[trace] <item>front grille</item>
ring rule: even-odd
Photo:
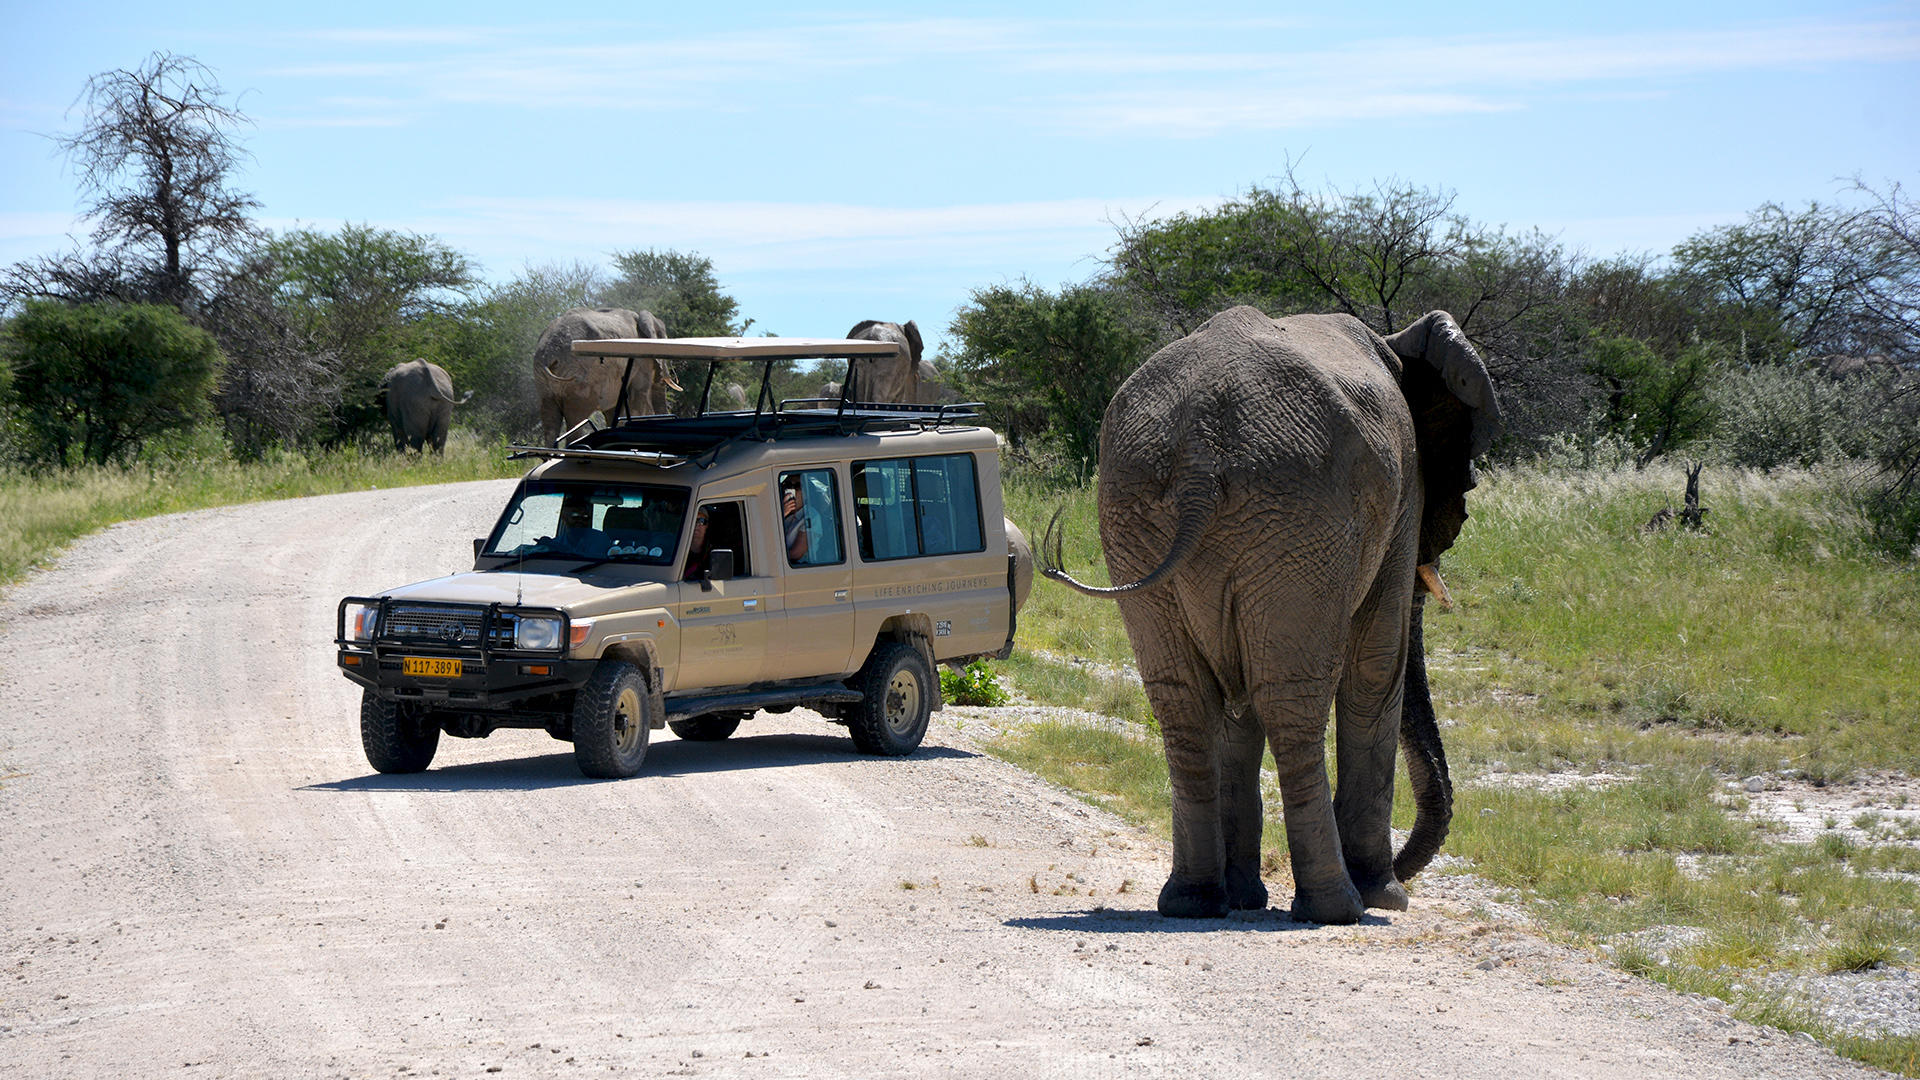
[[[391,604],[387,610],[385,624],[378,629],[382,638],[443,647],[479,649],[484,613],[483,609],[446,605]]]

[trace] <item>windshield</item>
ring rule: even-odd
[[[512,558],[551,557],[663,565],[673,564],[689,498],[688,488],[581,481],[526,481],[513,497],[482,554]]]

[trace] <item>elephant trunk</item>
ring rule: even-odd
[[[1401,743],[1408,765],[1416,812],[1411,834],[1394,861],[1395,877],[1404,883],[1425,868],[1440,849],[1448,833],[1453,806],[1453,791],[1430,693],[1424,661],[1423,626],[1424,593],[1416,592],[1412,605],[1400,735]]]

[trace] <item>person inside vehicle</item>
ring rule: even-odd
[[[559,522],[559,530],[553,545],[555,549],[590,556],[604,555],[609,549],[613,540],[606,532],[593,526],[593,505],[586,502],[570,502],[562,507]]]
[[[707,506],[701,506],[696,513],[683,580],[692,581],[700,580],[706,568],[707,557],[709,552],[708,533],[710,510]]]
[[[807,565],[811,530],[801,493],[801,479],[797,474],[783,480],[782,493],[783,534],[790,565]]]

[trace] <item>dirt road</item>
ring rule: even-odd
[[[685,744],[659,732],[642,777],[620,782],[583,781],[566,746],[532,731],[444,742],[433,770],[410,778],[373,775],[357,743],[357,690],[335,672],[330,641],[337,598],[459,569],[508,488],[482,483],[263,504],[131,523],[90,538],[0,602],[0,1075],[24,1077],[763,1076],[1339,1076],[1806,1077],[1868,1075],[1824,1052],[1466,916],[1438,881],[1416,895],[1414,912],[1355,928],[1301,927],[1273,912],[1225,921],[1167,923],[1150,912],[1166,867],[1162,845],[975,750],[949,713],[911,760],[859,759],[840,729],[803,713],[755,718],[725,744]]]

